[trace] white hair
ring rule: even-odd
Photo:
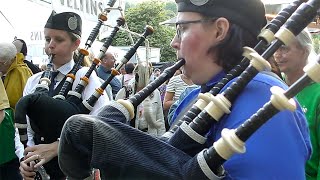
[[[300,32],[297,36],[296,38],[300,45],[308,51],[308,64],[311,60],[312,62],[316,57],[317,55],[314,49],[312,37],[310,33],[306,27],[305,29]]]
[[[7,62],[13,60],[17,53],[17,50],[14,44],[12,43],[4,42],[0,42],[0,58],[2,62]]]

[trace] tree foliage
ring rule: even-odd
[[[160,48],[160,52],[161,56],[160,60],[161,62],[168,61],[174,61],[176,57],[174,49],[170,45],[171,40],[175,34],[175,28],[163,25],[158,24],[175,16],[175,12],[172,11],[173,7],[167,3],[155,0],[150,1],[146,1],[142,3],[131,6],[125,12],[125,18],[130,31],[136,32],[140,34],[144,32],[145,25],[149,25],[154,28],[154,32],[151,36],[147,37],[150,47],[155,47]],[[132,46],[128,35],[125,31],[121,31],[117,33],[117,34],[112,44],[114,46]],[[132,35],[134,42],[136,42],[139,37]]]
[[[318,55],[320,52],[320,34],[314,34],[313,36],[312,34],[313,41],[314,49]]]
[[[175,2],[176,1],[168,1],[170,2],[166,2],[165,5],[165,9],[174,13],[175,16],[177,11],[177,6]]]

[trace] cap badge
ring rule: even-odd
[[[71,16],[68,20],[68,26],[70,30],[75,30],[77,27],[77,19],[74,15],[72,18]]]
[[[190,0],[191,3],[197,6],[201,6],[207,3],[209,0]]]

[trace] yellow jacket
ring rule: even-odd
[[[4,86],[2,80],[0,80],[0,110],[2,110],[11,107],[9,106],[9,102]]]
[[[23,95],[23,91],[28,78],[32,76],[32,72],[28,67],[23,61],[24,57],[22,53],[17,53],[15,60],[13,62],[9,68],[6,74],[4,81],[4,85],[6,90],[10,105],[11,108],[15,109],[15,106],[18,101]]]

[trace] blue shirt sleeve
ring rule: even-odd
[[[168,122],[170,127],[174,122],[175,122],[181,113],[186,111],[187,106],[197,98],[200,92],[200,88],[196,88],[189,93],[187,95],[184,99],[180,101],[180,104],[178,104],[175,110],[171,113],[173,115],[169,116],[168,118]],[[170,120],[169,118],[170,117]]]
[[[278,179],[291,179],[296,180],[305,179],[305,164],[311,153],[311,146],[307,122],[303,112],[297,102],[297,110],[293,112],[286,110],[280,112],[275,115],[261,127],[245,142],[246,152],[243,154],[236,154],[224,163],[224,167],[226,171],[226,179],[257,179],[261,180]],[[211,127],[210,131],[207,135],[207,147],[209,147],[221,137],[221,132],[223,128],[234,129],[243,123],[259,110],[266,103],[270,100],[271,95],[270,88],[273,86],[278,86],[284,89],[288,89],[286,85],[277,79],[269,75],[259,73],[245,88],[238,96],[232,104],[231,113],[223,116],[219,121]],[[184,114],[185,108],[200,94],[200,88],[194,90],[185,98],[181,102],[176,109],[173,115],[171,124],[180,116]],[[223,91],[233,83],[237,79],[234,79],[224,87]]]
[[[285,110],[280,112],[274,116],[255,132],[246,142],[246,152],[243,154],[236,154],[224,163],[224,167],[227,173],[226,179],[305,179],[305,162],[310,157],[311,151],[311,147],[307,125],[307,122],[299,106],[296,111],[292,112]],[[268,75],[258,74],[246,87],[238,96],[232,104],[231,113],[222,117],[219,122],[212,126],[210,131],[207,135],[208,140],[206,145],[210,146],[221,137],[221,132],[223,128],[234,129],[241,125],[244,121],[248,119],[269,101],[271,95],[270,88],[273,86],[278,86],[282,88],[288,88],[283,83]],[[233,82],[229,82],[225,89]]]

